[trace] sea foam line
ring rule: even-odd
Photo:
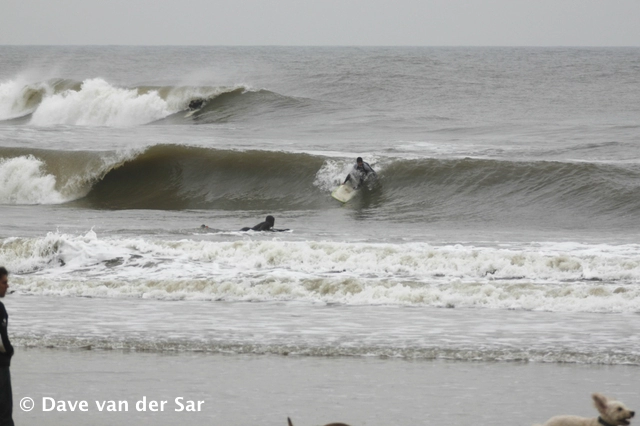
[[[182,240],[176,241],[152,240],[141,238],[99,238],[94,231],[81,236],[52,233],[43,238],[27,239],[15,238],[4,240],[0,248],[0,261],[18,274],[14,279],[15,288],[24,293],[66,296],[127,297],[175,300],[221,300],[238,301],[299,300],[313,302],[362,305],[371,304],[387,304],[590,312],[640,312],[640,255],[636,246],[538,245],[511,249],[457,245],[433,246],[425,243],[393,244],[266,240],[246,240],[227,242]]]
[[[287,343],[259,343],[226,341],[218,339],[212,341],[176,339],[151,339],[124,337],[119,338],[90,336],[70,336],[19,334],[13,337],[14,345],[20,347],[96,350],[114,350],[156,352],[192,352],[216,354],[236,354],[329,357],[373,357],[420,360],[441,360],[503,362],[569,363],[604,365],[640,365],[640,356],[636,353],[627,353],[603,350],[585,351],[572,351],[565,348],[546,349],[526,348],[464,348],[433,346],[429,347],[398,347],[391,345],[366,345],[353,343],[343,344],[308,345],[303,342]]]

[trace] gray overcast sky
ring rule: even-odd
[[[0,0],[0,44],[50,44],[183,45],[336,45],[517,46],[640,46],[640,0],[327,0]]]

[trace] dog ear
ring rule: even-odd
[[[593,399],[596,407],[599,412],[601,412],[605,411],[607,407],[607,403],[608,399],[603,395],[599,393],[595,393],[591,395]]]
[[[289,417],[287,418],[288,422],[288,426],[293,426],[292,422]]]

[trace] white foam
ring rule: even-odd
[[[47,173],[47,164],[41,159],[31,155],[8,158],[0,158],[0,204],[56,204],[65,203],[86,196],[94,182],[102,178],[107,172],[140,154],[145,148],[131,149],[104,153],[84,163],[76,171],[69,167],[65,167],[61,177]]]
[[[79,91],[69,90],[45,98],[34,113],[31,120],[31,124],[42,126],[47,126],[59,124],[90,126],[112,126],[121,127],[138,125],[148,123],[163,118],[176,111],[171,109],[166,101],[160,97],[157,91],[152,91],[142,94],[136,89],[127,89],[115,87],[100,78],[84,80]]]
[[[400,245],[332,242],[304,242],[252,240],[248,235],[243,241],[221,242],[184,240],[174,241],[99,237],[91,232],[81,237],[54,233],[38,239],[16,239],[4,241],[0,254],[0,261],[18,273],[30,273],[19,279],[16,288],[27,293],[115,297],[138,297],[162,299],[227,300],[295,300],[363,305],[372,304],[391,304],[589,312],[636,312],[640,310],[640,249],[637,245],[625,246],[539,245],[506,249],[458,245],[437,247],[422,243]]]
[[[332,191],[337,186],[341,184],[349,173],[352,171],[355,161],[350,159],[348,160],[338,160],[330,159],[325,161],[321,168],[317,172],[313,185],[324,191]],[[377,157],[373,156],[367,156],[368,162],[377,173],[381,172],[384,168],[384,164],[378,163]]]
[[[353,166],[352,164],[346,161],[334,160],[326,160],[317,173],[313,185],[326,192],[330,192],[343,182],[346,176],[350,171]]]
[[[56,189],[56,179],[52,174],[47,174],[44,170],[44,162],[31,155],[6,159],[0,158],[0,204],[55,204],[64,202],[65,198]]]
[[[30,83],[21,78],[18,78],[0,83],[0,121],[23,116],[33,112],[37,108],[37,104],[30,105],[30,98],[35,92],[39,92],[44,96],[53,94],[53,87],[49,84],[45,82],[35,83]]]

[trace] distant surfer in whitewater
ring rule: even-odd
[[[373,170],[369,164],[363,161],[362,157],[358,157],[354,166],[351,172],[349,173],[344,182],[343,185],[350,181],[353,175],[353,180],[358,179],[358,181],[354,188],[358,188],[366,179],[371,173],[374,177],[377,173]]]

